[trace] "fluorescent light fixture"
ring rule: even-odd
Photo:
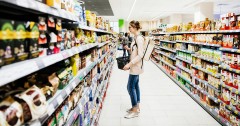
[[[127,20],[128,21],[131,15],[135,5],[137,0],[134,0],[134,2],[132,6],[129,14]]]
[[[167,13],[165,13],[160,15],[159,15],[151,19],[154,20],[161,17],[161,16],[165,16],[163,15]]]
[[[189,4],[185,5],[184,9],[186,9],[193,6],[205,1],[207,0],[196,0],[196,1]]]

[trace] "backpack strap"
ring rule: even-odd
[[[141,68],[142,70],[143,65],[144,61],[143,63],[143,58],[144,58],[146,52],[144,52],[144,56],[143,55]],[[138,46],[135,38],[134,37],[135,42],[132,48],[132,51],[134,46],[135,44],[138,49]]]

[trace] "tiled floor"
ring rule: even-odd
[[[131,107],[130,98],[127,91],[128,72],[117,69],[117,65],[115,62],[109,88],[108,89],[107,95],[100,118],[99,122],[99,126],[156,126],[220,126],[220,124],[216,121],[204,110],[193,100],[159,69],[150,61],[144,64],[145,68],[145,72],[140,77],[141,102],[140,106],[141,110],[140,116],[136,118],[130,119],[125,119],[126,110]]]

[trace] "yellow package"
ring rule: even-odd
[[[61,9],[61,0],[46,0],[46,4],[49,6],[56,8]]]
[[[80,62],[79,63],[80,59],[78,54],[77,54],[71,57],[71,64],[74,77],[75,76],[76,76],[79,70],[79,66]]]

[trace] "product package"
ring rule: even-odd
[[[32,87],[20,94],[17,94],[16,97],[23,100],[23,101],[27,103],[27,105],[27,106],[26,105],[22,105],[24,109],[26,107],[28,106],[29,110],[30,108],[30,114],[32,114],[27,116],[31,116],[31,120],[33,120],[37,119],[43,115],[47,110],[47,107],[48,105],[45,97],[41,90],[37,87],[36,86],[32,86]],[[23,113],[24,111],[24,119],[25,117],[27,113],[26,114],[24,110]]]
[[[15,126],[19,126],[24,123],[23,114],[23,110],[21,105],[11,97],[9,96],[0,103],[0,124],[5,124],[1,126],[3,126],[8,125]]]
[[[27,45],[27,49],[26,49],[29,54],[29,58],[35,58],[39,56],[38,43],[39,33],[39,29],[37,28],[39,28],[35,22],[27,22],[26,29],[27,29],[29,33],[28,34]]]
[[[0,66],[4,65],[5,64],[10,64],[14,62],[15,61],[14,50],[14,37],[13,37],[15,33],[14,26],[14,21],[1,19],[0,22],[0,26],[1,30],[0,35]]]
[[[15,26],[14,30],[15,29],[16,38],[14,40],[14,52],[16,59],[16,61],[22,61],[27,59],[28,57],[28,53],[26,49],[27,44],[26,40],[28,36],[27,35],[28,31],[27,33],[26,28],[24,22],[16,21],[15,20],[14,28]]]

